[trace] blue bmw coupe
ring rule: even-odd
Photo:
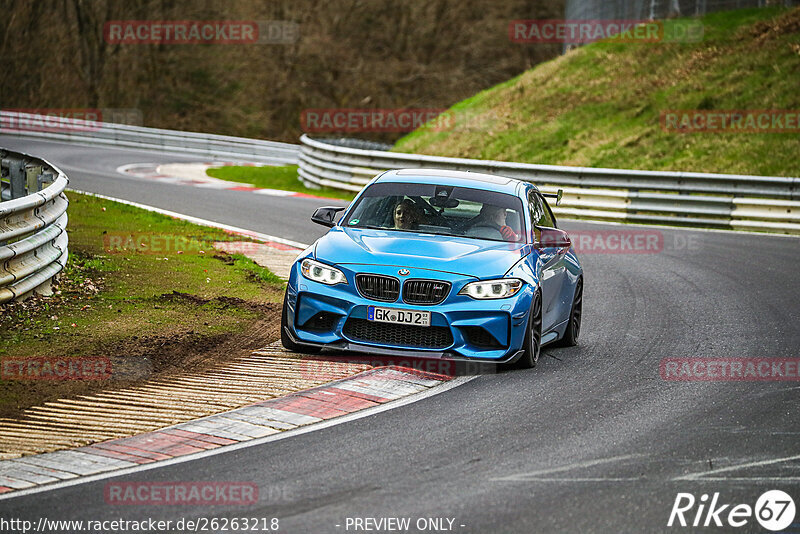
[[[479,361],[529,368],[536,365],[543,344],[576,345],[581,327],[583,272],[567,233],[557,228],[556,221],[544,197],[534,185],[506,177],[474,173],[429,169],[388,170],[371,181],[347,208],[318,208],[311,219],[331,230],[301,254],[292,267],[283,305],[281,337],[284,348],[311,354],[325,348],[382,355]],[[336,223],[337,214],[344,209],[344,213]]]

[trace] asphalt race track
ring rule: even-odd
[[[797,357],[800,344],[800,285],[797,281],[800,239],[772,236],[658,228],[663,236],[663,251],[645,254],[581,254],[585,275],[584,319],[579,347],[567,349],[546,348],[537,369],[483,375],[438,395],[364,418],[248,448],[123,476],[0,501],[1,515],[30,519],[177,519],[215,516],[280,518],[280,532],[354,532],[348,518],[428,518],[451,518],[454,532],[682,532],[694,529],[666,526],[678,492],[718,495],[720,503],[753,505],[765,490],[778,489],[800,498],[800,381],[717,382],[664,381],[658,372],[661,359],[679,357]],[[104,194],[307,243],[325,231],[309,221],[310,212],[325,201],[298,197],[278,197],[149,182],[114,171],[125,163],[193,161],[199,159],[130,150],[86,147],[0,136],[0,145],[45,157],[69,175],[72,189]],[[260,503],[246,507],[110,506],[103,499],[107,481],[248,481],[260,487]],[[568,230],[617,230],[621,227],[568,221],[560,225]],[[752,517],[744,527],[707,528],[704,532],[764,532]],[[800,518],[788,531],[800,532]],[[697,506],[686,517],[693,520]]]

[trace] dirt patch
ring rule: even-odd
[[[280,304],[253,302],[233,297],[219,297],[208,299],[180,292],[173,292],[159,296],[154,300],[165,302],[178,302],[184,307],[213,306],[223,310],[232,308],[257,312],[257,318],[248,320],[239,333],[210,335],[185,328],[149,336],[133,336],[107,343],[98,343],[85,353],[85,357],[109,358],[112,369],[112,378],[105,380],[82,380],[46,381],[31,380],[15,383],[25,385],[22,392],[0,404],[0,417],[15,419],[26,408],[61,398],[68,398],[104,390],[111,391],[135,386],[154,378],[168,378],[179,372],[200,372],[215,364],[245,355],[276,340],[279,334]],[[34,299],[25,302],[27,306],[41,306]]]
[[[764,43],[765,41],[772,40],[784,35],[800,33],[800,8],[796,8],[788,12],[781,16],[769,21],[762,21],[755,24],[750,28],[750,33],[758,43]]]
[[[171,336],[157,336],[150,338],[142,338],[137,345],[145,355],[152,359],[157,373],[171,370],[190,371],[201,370],[221,360],[230,359],[263,347],[279,338],[281,308],[279,304],[247,301],[239,298],[221,296],[210,299],[206,299],[193,295],[174,291],[159,297],[166,301],[189,303],[199,306],[216,305],[222,309],[235,308],[257,312],[259,318],[254,321],[241,333],[234,335],[203,336],[191,331]],[[130,353],[130,348],[120,349]]]
[[[217,303],[223,308],[233,307],[266,314],[280,313],[282,305],[274,303],[252,302],[236,297],[221,296],[209,299],[206,299],[198,296],[175,291],[161,295],[159,298],[165,301],[172,302],[188,302],[197,305],[204,305]]]
[[[227,265],[232,265],[235,263],[234,258],[230,255],[226,253],[218,253],[213,256],[213,258],[221,261]]]

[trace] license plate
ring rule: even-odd
[[[427,327],[430,326],[430,321],[431,313],[423,311],[406,310],[368,306],[368,320],[372,321],[399,324],[404,324]]]

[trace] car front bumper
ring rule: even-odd
[[[464,285],[477,279],[448,273],[418,269],[413,273],[414,277],[447,281],[451,283],[450,293],[440,305],[415,305],[404,303],[401,296],[394,302],[381,302],[362,296],[356,287],[355,275],[359,273],[377,274],[399,278],[397,266],[336,265],[346,276],[349,283],[330,286],[309,280],[299,273],[299,262],[293,266],[287,290],[287,333],[297,344],[385,356],[396,356],[505,363],[513,362],[521,356],[526,330],[533,289],[528,283],[514,297],[492,300],[476,300],[458,293]],[[369,306],[406,310],[431,312],[430,327],[403,326],[367,321]]]

